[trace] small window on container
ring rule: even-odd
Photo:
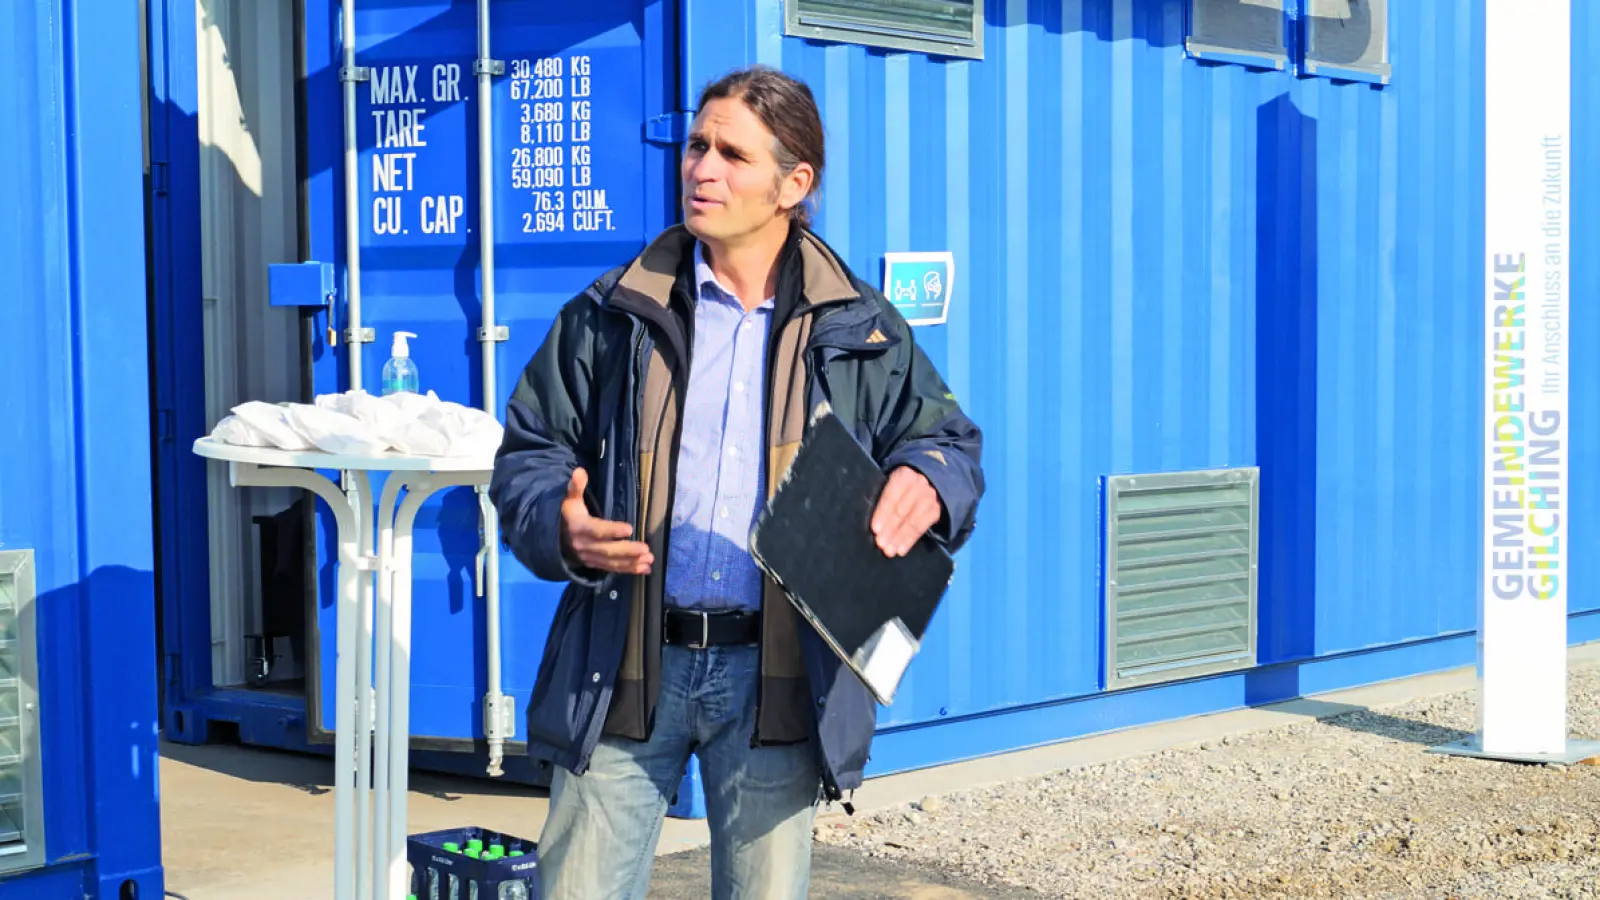
[[[1235,63],[1257,68],[1284,70],[1287,64],[1284,17],[1284,0],[1192,0],[1189,9],[1189,27],[1186,43],[1187,54],[1198,59]]]
[[[786,0],[786,35],[948,56],[978,59],[983,58],[983,0]]]
[[[1334,78],[1387,84],[1390,77],[1387,34],[1387,0],[1305,0],[1305,51],[1304,70],[1308,74]]]

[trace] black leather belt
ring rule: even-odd
[[[752,644],[760,640],[760,613],[741,611],[707,612],[669,608],[664,612],[663,637],[664,643],[696,649],[719,645]]]

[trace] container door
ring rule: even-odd
[[[504,0],[489,3],[492,59],[505,66],[492,80],[492,197],[479,194],[478,4],[443,0],[360,0],[356,4],[357,97],[361,326],[374,332],[361,349],[361,386],[376,394],[395,331],[413,332],[409,351],[419,367],[422,391],[481,407],[482,208],[492,209],[496,320],[508,330],[498,345],[492,406],[503,422],[505,402],[561,307],[603,271],[627,260],[674,217],[676,145],[646,141],[647,123],[670,112],[675,92],[672,3],[635,0],[586,0],[580,3]],[[484,737],[483,699],[488,689],[485,611],[491,590],[479,580],[480,505],[473,489],[454,489],[435,495],[416,520],[411,717],[414,748],[466,750]],[[342,286],[350,270],[345,256],[340,4],[334,0],[309,0],[306,13],[306,169],[311,259],[335,261]],[[500,561],[502,691],[512,697],[516,724],[510,756],[522,752],[523,718],[561,586],[536,580],[507,552]],[[327,740],[333,727],[334,587],[332,521],[320,509],[317,657],[307,695],[313,739]],[[312,369],[317,393],[348,390],[348,310],[339,309],[335,344],[320,328]]]

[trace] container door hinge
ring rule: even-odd
[[[682,143],[686,138],[692,118],[691,114],[684,112],[672,112],[651,117],[645,124],[645,139],[652,143],[670,145]]]
[[[504,60],[486,59],[476,59],[474,62],[474,75],[480,75],[487,74],[493,76],[500,76],[505,74],[506,68]]]
[[[151,178],[153,195],[160,197],[170,196],[170,180],[168,163],[163,162],[151,162]]]
[[[486,738],[509,740],[515,736],[515,716],[512,696],[486,694],[484,704],[484,729]]]
[[[477,338],[480,343],[499,342],[504,342],[509,341],[509,326],[505,325],[497,325],[492,328],[480,327],[477,331]]]
[[[339,78],[341,83],[354,82],[366,82],[371,80],[373,68],[365,66],[341,66],[339,70]]]
[[[364,327],[360,329],[346,328],[342,334],[347,345],[356,343],[365,344],[374,343],[376,339],[375,329],[371,327]]]

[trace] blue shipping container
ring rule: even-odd
[[[357,127],[361,318],[360,384],[374,386],[393,331],[410,330],[424,388],[472,406],[481,404],[482,204],[491,203],[498,344],[489,406],[499,409],[563,301],[675,219],[676,152],[698,88],[734,66],[766,62],[806,79],[819,99],[830,144],[818,230],[864,277],[877,278],[885,252],[951,250],[959,275],[948,322],[916,333],[985,432],[989,492],[954,586],[894,707],[884,710],[869,774],[881,774],[1472,662],[1480,551],[1484,2],[1389,9],[1386,85],[1300,72],[1301,1],[1287,2],[1285,70],[1196,58],[1187,48],[1194,4],[1177,0],[991,0],[983,5],[982,59],[957,59],[786,35],[786,0],[598,0],[584,4],[492,2],[492,56],[508,67],[493,79],[492,196],[479,195],[476,4],[443,0],[363,0],[355,5]],[[1108,691],[1104,493],[1110,475],[1261,468],[1256,665],[1242,671]],[[504,692],[525,707],[558,591],[500,554],[498,643],[488,646],[475,560],[480,546],[479,498],[461,489],[429,501],[418,521],[412,711],[416,748],[482,755],[489,654],[501,655]],[[162,497],[188,513],[162,525],[177,588],[165,594],[174,664],[166,726],[180,739],[203,740],[210,721],[237,722],[245,741],[282,746],[325,745],[332,722],[333,679],[311,660],[308,698],[215,688],[210,673],[203,512],[191,462],[164,459]],[[309,305],[309,387],[317,393],[350,388],[349,340],[322,337],[353,325],[346,234],[341,3],[304,3],[300,172],[305,259],[334,264],[339,297],[332,314]],[[1582,78],[1573,83],[1573,296],[1595,289],[1586,140],[1600,95]],[[1571,640],[1600,635],[1588,524],[1572,526]],[[322,512],[315,564],[314,655],[332,659],[333,528]],[[203,384],[191,332],[196,291],[175,291],[162,345],[180,355],[169,384]],[[1573,420],[1572,497],[1595,500],[1596,424]],[[1580,355],[1572,368],[1571,408],[1581,411],[1600,385],[1600,362]],[[212,426],[181,396],[173,401],[180,448]],[[1574,4],[1574,57],[1600,39],[1600,16]],[[1594,312],[1573,303],[1573,345],[1595,332]]]
[[[140,26],[138,6],[121,0],[49,0],[6,4],[0,20],[4,59],[0,93],[0,171],[7,172],[6,219],[0,226],[0,266],[7,274],[7,296],[0,304],[0,332],[7,336],[2,399],[8,430],[0,454],[0,897],[161,897],[164,891],[159,847],[158,742],[151,408],[141,159]]]

